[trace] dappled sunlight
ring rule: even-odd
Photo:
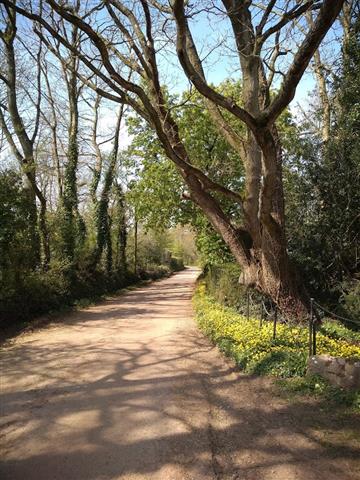
[[[189,301],[196,272],[188,271],[70,316],[68,320],[20,338],[3,352],[2,407],[2,424],[4,449],[1,479],[71,479],[75,480],[156,478],[181,479],[239,478],[260,479],[275,479],[279,472],[287,472],[288,478],[325,479],[351,479],[348,462],[360,453],[355,447],[342,450],[335,465],[316,432],[321,429],[321,418],[306,404],[286,404],[270,398],[269,387],[264,380],[239,374],[232,366],[223,361],[216,349],[197,331],[191,319],[191,306]]]

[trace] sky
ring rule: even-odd
[[[190,24],[193,35],[201,57],[204,61],[206,75],[208,82],[216,85],[228,78],[241,79],[241,74],[235,47],[229,40],[231,36],[229,20],[200,14]],[[189,88],[189,82],[181,67],[173,49],[166,49],[158,55],[158,64],[163,82],[168,88],[171,93],[180,94]],[[295,97],[289,107],[295,117],[299,114],[300,110],[305,110],[312,100],[312,95],[316,86],[315,79],[310,67],[304,74],[297,88]],[[336,31],[331,31],[323,41],[326,55],[337,55],[340,48],[339,44],[335,41]],[[125,148],[131,140],[127,133],[125,128],[121,140],[122,144]],[[113,118],[111,114],[102,119],[104,125],[112,125]],[[278,88],[281,84],[282,76],[275,76],[274,87]],[[287,47],[294,50],[297,48],[294,42],[290,39]],[[286,57],[285,66],[286,68],[292,59],[292,52]],[[223,43],[223,47],[215,48],[219,43]]]
[[[232,36],[230,22],[222,15],[200,13],[190,20],[190,27],[201,58],[205,58],[204,62],[207,80],[215,85],[230,77],[236,79],[240,78],[239,64],[235,46],[231,40]],[[174,53],[166,51],[164,56],[159,56],[160,69],[165,71],[168,78],[168,87],[175,93],[180,93],[189,87],[189,83],[184,74]],[[301,32],[302,28],[309,29],[304,20],[295,26],[297,32],[295,37],[292,26],[286,34],[281,44],[290,51],[288,55],[280,57],[282,70],[286,71],[286,69],[292,61],[293,55],[303,37]],[[297,104],[306,107],[311,93],[316,88],[315,80],[310,68],[308,68],[297,87],[296,94],[291,107],[296,109]],[[322,42],[322,50],[325,57],[333,58],[339,56],[340,44],[337,40],[339,33],[339,26],[335,25]],[[262,11],[254,10],[253,15],[254,25],[258,24]],[[274,84],[275,89],[279,87],[283,78],[279,75],[275,75]],[[269,26],[278,21],[279,17],[275,16],[270,21]],[[275,37],[271,36],[269,44],[271,48]],[[215,48],[219,43],[223,45],[219,48]],[[197,2],[196,8],[203,3]],[[281,5],[280,0],[276,4]]]
[[[238,80],[241,76],[235,47],[231,42],[230,23],[222,16],[210,15],[201,13],[192,20],[190,24],[201,58],[203,57],[207,80],[215,85],[230,77]],[[158,54],[158,62],[163,82],[172,93],[180,94],[189,87],[189,82],[181,68],[173,48],[166,48]],[[309,68],[301,80],[296,91],[296,95],[290,107],[295,116],[300,106],[305,110],[309,102],[311,93],[315,87],[315,80]],[[105,133],[113,129],[116,119],[117,108],[110,105],[103,110],[100,122],[100,129]],[[331,32],[324,41],[325,50],[330,56],[339,53],[339,45],[334,41],[335,33]],[[121,145],[124,149],[131,140],[124,126],[121,133]],[[296,46],[292,38],[288,38],[287,47],[295,50]],[[275,88],[280,87],[281,77],[275,78]],[[291,53],[285,57],[285,62],[290,62],[292,56]],[[215,48],[219,43],[223,45],[219,48]]]

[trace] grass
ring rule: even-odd
[[[352,343],[360,344],[360,331],[356,331],[346,327],[341,324],[332,322],[329,320],[325,320],[321,326],[320,331],[329,337],[335,339],[339,339],[346,340]]]
[[[288,399],[296,399],[300,396],[309,396],[314,397],[322,402],[322,407],[331,410],[338,407],[350,409],[356,412],[360,412],[360,391],[349,391],[329,384],[326,380],[319,376],[307,376],[303,377],[297,377],[282,379],[278,379],[275,381],[276,391],[279,395]]]

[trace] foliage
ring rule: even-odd
[[[149,227],[155,227],[158,223],[158,216],[168,222],[193,214],[194,209],[189,202],[182,199],[182,194],[187,190],[175,166],[166,156],[160,143],[152,129],[140,117],[129,117],[127,123],[129,134],[133,136],[132,142],[128,149],[125,162],[127,168],[132,170],[139,179],[133,187],[142,198],[143,204],[138,203],[138,208]],[[213,180],[221,182],[226,186],[237,191],[242,191],[244,182],[244,171],[242,163],[237,154],[220,134],[214,125],[206,108],[204,98],[197,92],[185,93],[181,96],[170,96],[165,93],[168,103],[179,126],[180,133],[190,157],[192,164],[209,174]],[[228,80],[216,87],[236,100],[240,98],[240,83]],[[225,112],[224,114],[232,122],[232,127],[240,132],[245,130],[243,124]],[[155,214],[153,206],[159,205],[159,215]]]
[[[196,244],[199,255],[200,262],[202,266],[221,265],[230,262],[234,262],[234,258],[221,236],[215,231],[205,217],[200,214],[194,221],[194,227],[196,234]]]
[[[342,63],[338,77],[332,84],[332,99],[333,121],[331,127],[331,137],[327,144],[323,144],[317,133],[311,133],[311,123],[306,120],[298,126],[298,130],[288,146],[285,157],[285,180],[287,223],[290,253],[301,272],[305,283],[309,288],[311,294],[322,301],[335,305],[342,302],[339,312],[354,319],[360,318],[360,308],[356,300],[359,271],[358,246],[360,239],[360,191],[358,187],[360,183],[360,163],[359,159],[360,143],[360,113],[358,100],[360,93],[360,54],[359,19],[353,26],[349,41],[345,43],[342,58]],[[315,115],[319,113],[315,108]]]
[[[260,300],[264,300],[259,293],[252,289],[250,290],[240,284],[239,279],[241,273],[241,269],[235,262],[230,263],[225,263],[214,265],[210,264],[205,268],[203,276],[203,281],[206,286],[207,291],[215,300],[224,305],[235,308],[238,313],[246,314],[249,306],[249,314],[257,315],[259,311]],[[250,301],[248,306],[248,292],[250,295]]]
[[[187,190],[175,166],[166,156],[154,132],[138,117],[130,117],[128,121],[128,129],[133,138],[126,155],[125,165],[137,179],[127,196],[130,204],[134,205],[138,217],[148,229],[157,229],[172,226],[176,224],[191,225],[196,235],[196,244],[201,265],[219,265],[235,261],[223,239],[214,229],[203,213],[186,198]],[[166,96],[178,125],[181,137],[193,165],[199,168],[213,180],[241,195],[244,190],[244,168],[243,161],[222,136],[214,124],[207,109],[204,98],[196,92],[185,93],[181,96]],[[286,145],[292,144],[296,130],[290,111],[286,110],[281,116],[277,124],[280,134]],[[232,220],[235,225],[240,225],[243,219],[240,207],[222,196],[216,196],[223,210]],[[225,80],[216,87],[221,92],[237,101],[241,102],[241,83],[233,80]],[[227,112],[222,110],[223,116],[231,127],[241,135],[245,134],[244,125]]]
[[[32,239],[33,232],[32,219],[32,206],[29,202],[28,191],[23,187],[21,177],[14,171],[10,170],[6,170],[0,173],[0,284],[5,286],[12,282],[16,282],[16,278],[19,273],[31,269],[36,261],[36,253],[32,248],[33,244]]]
[[[273,323],[267,322],[260,328],[258,319],[252,318],[248,319],[231,308],[223,306],[206,294],[205,287],[202,283],[198,288],[194,300],[195,309],[198,323],[201,329],[223,352],[232,357],[241,368],[247,373],[266,374],[281,377],[303,376],[305,374],[308,349],[308,331],[307,326],[278,324],[276,339],[273,341]],[[351,343],[343,339],[333,339],[324,332],[318,332],[318,353],[349,358],[360,359],[360,346]]]
[[[342,309],[341,313],[349,315],[353,319],[358,321],[360,326],[360,280],[354,279],[342,283],[341,287],[343,292],[340,298],[341,305]]]
[[[132,186],[128,195],[129,202],[134,206],[138,218],[149,229],[163,229],[179,224],[192,226],[196,234],[196,245],[203,263],[217,263],[221,259],[230,261],[232,257],[222,238],[215,232],[206,218],[186,197],[187,190],[174,164],[167,158],[154,133],[139,117],[130,117],[128,121],[129,134],[133,135],[133,140],[127,152],[125,162],[126,166],[138,179]],[[243,165],[238,156],[219,133],[211,120],[203,99],[197,92],[190,94],[186,93],[180,98],[175,96],[168,98],[169,104],[174,107],[174,113],[183,140],[193,164],[209,174],[213,180],[218,181],[228,187],[240,192],[243,190],[244,176]],[[224,81],[218,88],[234,98],[240,98],[240,82]],[[234,217],[240,215],[239,207],[221,198],[221,202],[227,214]],[[236,129],[243,130],[243,125],[228,114],[224,114]]]
[[[39,228],[30,198],[21,178],[14,170],[0,173],[0,302],[3,316],[7,318],[27,318],[83,296],[96,295],[120,286],[134,278],[134,220],[140,224],[137,253],[137,273],[144,278],[182,268],[182,263],[197,261],[192,240],[186,246],[169,235],[168,228],[174,233],[176,225],[185,225],[194,231],[201,265],[205,267],[205,280],[209,292],[220,302],[233,307],[244,314],[247,308],[245,291],[238,282],[240,272],[223,240],[214,230],[207,219],[187,198],[188,191],[174,165],[166,156],[153,130],[137,117],[128,117],[128,129],[132,142],[127,152],[121,154],[121,168],[116,172],[110,169],[96,172],[98,187],[106,187],[106,196],[102,199],[97,191],[84,192],[87,178],[79,167],[78,158],[82,151],[81,137],[69,139],[62,171],[63,197],[57,196],[54,207],[48,209],[46,219],[49,232],[52,258],[48,269],[42,269],[39,252],[33,248]],[[360,227],[358,214],[360,210],[359,113],[359,22],[357,22],[344,49],[338,79],[332,83],[333,122],[331,140],[325,147],[316,133],[311,132],[307,121],[295,123],[289,111],[285,111],[276,124],[284,147],[286,208],[289,251],[312,295],[331,304],[338,304],[339,314],[356,319],[360,318],[358,248]],[[193,164],[214,180],[242,195],[244,187],[244,166],[238,155],[218,132],[211,119],[202,96],[195,91],[173,96],[164,91],[165,98],[179,128],[179,133]],[[223,210],[236,226],[242,222],[241,207],[216,193]],[[241,83],[227,79],[215,88],[241,104]],[[345,332],[333,324],[324,324],[322,328],[326,338],[334,341],[344,337]],[[288,364],[290,360],[281,352],[263,360],[262,369],[271,371],[273,363]],[[244,135],[244,126],[228,112],[220,110],[226,121],[236,131]],[[93,219],[94,212],[88,202],[89,193],[97,205],[97,222]],[[110,167],[116,158],[104,154],[104,166]],[[347,329],[347,337],[350,341],[357,334]]]
[[[169,266],[171,271],[180,271],[184,269],[184,264],[182,259],[180,258],[175,257],[171,257],[169,261]]]
[[[99,299],[103,294],[111,293],[140,280],[156,279],[169,276],[172,271],[180,270],[180,265],[174,262],[170,265],[149,265],[146,270],[139,271],[137,275],[127,272],[125,276],[113,274],[110,278],[104,270],[98,270],[91,272],[84,268],[76,270],[74,278],[68,278],[69,265],[66,261],[62,262],[53,261],[46,272],[32,271],[21,277],[16,284],[2,285],[0,296],[0,323],[1,327],[8,326],[12,323],[29,321],[36,316],[60,309],[67,305],[78,305],[80,298],[84,305],[84,299]]]
[[[93,248],[91,243],[95,241],[94,236],[88,235],[86,244],[76,249],[76,262],[74,263],[63,249],[63,218],[59,211],[52,213],[47,219],[51,234],[52,259],[46,270],[34,267],[32,244],[29,240],[30,230],[28,193],[23,185],[21,177],[14,171],[5,171],[0,174],[0,322],[2,326],[17,322],[27,321],[36,316],[61,308],[66,305],[73,305],[78,299],[96,298],[108,292],[113,292],[140,279],[154,279],[169,275],[173,271],[177,271],[183,268],[182,258],[171,257],[167,249],[169,239],[167,233],[155,234],[151,242],[142,245],[141,262],[136,276],[132,271],[132,265],[127,268],[122,251],[124,240],[121,236],[124,218],[124,208],[123,197],[116,191],[114,214],[112,223],[114,239],[114,256],[120,256],[114,267],[109,271],[105,257],[95,268],[90,268],[87,260],[89,251]],[[84,214],[84,219],[91,233],[91,216]],[[119,253],[116,245],[121,242]],[[131,247],[127,253],[131,256]],[[80,238],[76,233],[75,238]]]
[[[192,229],[187,227],[178,226],[168,231],[169,239],[169,248],[173,257],[180,260],[185,265],[193,265],[197,264],[198,260],[198,254],[194,238],[194,233]]]
[[[321,325],[320,330],[327,336],[331,338],[338,339],[344,339],[350,342],[356,343],[356,342],[360,344],[360,332],[356,330],[351,329],[351,323],[348,328],[340,323],[325,319]]]
[[[313,375],[314,376],[298,377],[277,380],[277,386],[281,395],[285,395],[288,397],[292,397],[300,395],[310,395],[321,399],[329,410],[335,406],[348,407],[358,411],[360,411],[360,391],[349,391],[342,388],[331,385],[327,380],[319,376]]]

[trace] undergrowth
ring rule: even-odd
[[[342,390],[335,387],[325,386],[326,382],[305,378],[308,353],[308,330],[306,326],[278,324],[276,338],[273,340],[273,326],[272,322],[265,322],[260,329],[259,319],[253,318],[248,319],[230,307],[223,306],[206,293],[205,285],[199,284],[194,297],[194,303],[197,321],[200,328],[223,353],[232,358],[241,369],[247,373],[261,375],[269,375],[285,379],[292,378],[294,383],[289,386],[290,389],[308,390],[308,393],[314,392],[325,395],[343,395]],[[360,345],[349,342],[352,338],[352,332],[343,327],[335,332],[326,324],[323,329],[317,333],[317,348],[318,354],[327,354],[347,358],[360,359]]]
[[[60,264],[51,265],[50,269],[46,272],[33,272],[18,280],[17,286],[11,285],[4,286],[0,280],[0,330],[22,327],[41,315],[57,313],[72,307],[79,308],[84,308],[100,300],[105,295],[109,295],[138,282],[148,280],[155,280],[168,276],[174,271],[182,270],[183,266],[175,263],[171,265],[149,265],[147,269],[142,269],[135,275],[131,273],[106,275],[106,273],[99,270],[91,273],[81,270],[76,272],[71,278],[66,272],[66,267]]]
[[[327,409],[331,409],[335,406],[347,407],[360,412],[360,391],[348,391],[332,385],[320,376],[314,375],[315,376],[297,377],[276,380],[276,385],[281,396],[286,396],[289,400],[300,395],[311,395],[322,400]]]

